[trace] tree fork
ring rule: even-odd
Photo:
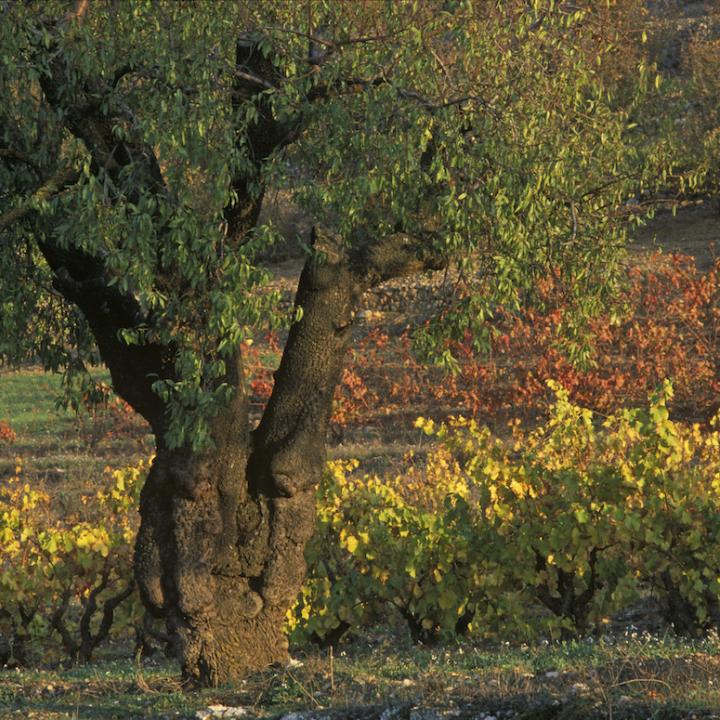
[[[283,620],[305,578],[304,548],[314,529],[314,489],[321,476],[325,460],[325,433],[350,334],[352,320],[364,287],[348,268],[343,255],[321,261],[317,256],[307,261],[299,282],[295,305],[303,308],[302,316],[291,329],[276,377],[275,387],[260,424],[251,437],[248,432],[248,409],[239,364],[234,382],[237,392],[234,402],[215,418],[213,426],[214,451],[194,455],[186,450],[160,450],[143,489],[141,505],[142,522],[136,546],[136,573],[144,602],[157,615],[166,617],[175,637],[187,685],[215,685],[288,658]]]
[[[305,262],[294,301],[299,319],[292,325],[275,378],[274,388],[257,430],[248,434],[248,410],[239,358],[233,384],[238,389],[233,403],[216,417],[213,427],[214,451],[198,454],[180,450],[160,450],[143,491],[141,506],[142,523],[137,543],[136,571],[144,602],[158,615],[166,617],[176,639],[185,682],[190,686],[217,685],[273,663],[286,663],[288,646],[283,630],[285,616],[300,589],[305,575],[304,548],[314,529],[315,491],[325,464],[325,439],[335,388],[339,380],[355,314],[366,289],[390,276],[418,270],[417,248],[412,239],[399,235],[379,241],[366,240],[363,253],[348,254],[339,239],[317,231],[314,236],[315,253]],[[423,267],[436,265],[438,258],[422,261]]]

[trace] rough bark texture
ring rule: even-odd
[[[169,450],[164,444],[165,410],[159,398],[152,392],[150,378],[173,375],[172,347],[122,345],[116,332],[130,323],[137,312],[133,302],[102,282],[102,266],[81,254],[44,245],[43,250],[55,274],[57,287],[83,310],[95,334],[102,357],[110,369],[116,391],[146,417],[157,434],[157,454],[141,497],[141,523],[135,554],[136,577],[144,603],[156,617],[165,617],[172,634],[185,680],[189,685],[215,685],[238,678],[248,671],[287,661],[287,641],[283,631],[285,615],[299,591],[305,574],[304,547],[314,528],[314,490],[324,468],[326,429],[355,314],[365,290],[385,278],[439,265],[437,259],[418,259],[417,241],[398,233],[381,241],[357,237],[349,253],[335,237],[314,233],[317,253],[306,262],[297,287],[296,304],[303,310],[301,319],[291,327],[268,406],[257,429],[251,435],[240,355],[227,379],[237,390],[234,401],[213,420],[214,450],[195,454],[186,449]]]
[[[218,684],[241,676],[244,672],[287,661],[287,642],[283,629],[285,615],[305,578],[304,547],[314,528],[314,489],[325,463],[325,432],[361,286],[341,262],[308,262],[300,279],[297,301],[303,308],[303,318],[291,330],[280,367],[276,373],[274,391],[260,425],[249,437],[247,404],[241,391],[236,402],[217,418],[214,429],[215,450],[202,457],[179,451],[160,450],[143,491],[141,507],[142,524],[136,544],[136,574],[145,604],[159,616],[166,617],[175,637],[185,679],[192,684]]]

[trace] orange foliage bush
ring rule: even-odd
[[[348,362],[336,393],[332,423],[338,428],[408,419],[408,425],[418,413],[436,417],[460,413],[486,419],[516,415],[534,416],[546,410],[550,396],[546,380],[555,380],[569,392],[570,401],[604,414],[619,407],[642,405],[649,394],[668,377],[675,387],[674,414],[685,419],[705,421],[717,410],[720,374],[717,358],[720,351],[720,261],[706,273],[698,270],[691,256],[655,254],[647,263],[629,268],[619,303],[625,312],[601,315],[591,323],[595,358],[592,367],[576,367],[565,357],[557,341],[565,309],[556,303],[549,283],[538,289],[554,308],[546,312],[527,310],[517,314],[500,308],[494,316],[489,352],[480,358],[472,349],[472,336],[452,347],[460,361],[458,374],[449,375],[439,368],[422,365],[413,356],[410,335],[391,336],[379,328],[371,329],[349,352]],[[260,361],[270,352],[280,353],[276,336],[270,336],[261,348],[253,346],[250,367],[254,403],[263,404],[272,390],[272,371]]]
[[[720,326],[720,263],[706,273],[698,272],[692,258],[680,255],[665,256],[657,255],[647,268],[633,267],[628,271],[626,288],[620,300],[627,310],[621,317],[614,318],[604,315],[595,320],[591,327],[594,338],[594,367],[583,369],[572,366],[556,347],[555,340],[563,315],[562,308],[543,314],[528,312],[525,316],[505,319],[507,334],[503,347],[494,347],[498,358],[507,361],[501,374],[508,393],[494,400],[533,406],[547,397],[547,379],[557,379],[570,393],[572,401],[601,412],[607,412],[619,406],[641,405],[644,398],[667,378],[672,379],[676,391],[674,411],[695,419],[707,419],[717,407],[716,398],[720,387],[716,364]]]

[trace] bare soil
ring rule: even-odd
[[[720,256],[720,209],[717,202],[705,201],[698,201],[681,206],[674,215],[669,209],[661,211],[643,227],[636,231],[629,246],[630,253],[639,261],[650,251],[660,250],[670,253],[680,253],[694,256],[699,270],[704,271],[708,270]]]

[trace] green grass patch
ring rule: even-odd
[[[46,373],[38,369],[26,369],[19,371],[0,373],[0,419],[7,421],[15,432],[24,436],[34,436],[71,430],[75,421],[74,413],[56,408],[56,402],[61,392],[61,375]]]
[[[410,645],[405,638],[384,633],[355,640],[333,653],[312,648],[294,648],[300,665],[258,673],[234,685],[187,694],[179,687],[177,667],[168,661],[151,658],[145,663],[115,660],[67,670],[7,670],[0,673],[0,716],[4,718],[35,718],[42,720],[71,717],[93,720],[143,718],[194,718],[197,712],[213,705],[245,708],[248,717],[276,717],[296,710],[334,711],[336,717],[350,717],[360,709],[378,708],[377,713],[365,717],[380,717],[382,708],[405,708],[397,717],[411,718],[410,709],[434,708],[461,718],[481,717],[483,713],[509,718],[671,718],[710,717],[720,710],[720,644],[716,636],[698,642],[647,635],[531,646],[459,644],[426,648]]]
[[[77,414],[58,406],[58,399],[61,395],[61,376],[33,368],[0,372],[0,420],[5,421],[16,434],[14,442],[0,444],[0,477],[13,473],[18,458],[26,477],[52,487],[53,491],[74,494],[97,478],[106,466],[119,467],[134,463],[142,457],[146,457],[152,452],[152,440],[146,425],[139,417],[121,412],[115,402]],[[109,377],[106,371],[97,371],[98,380],[108,381]]]

